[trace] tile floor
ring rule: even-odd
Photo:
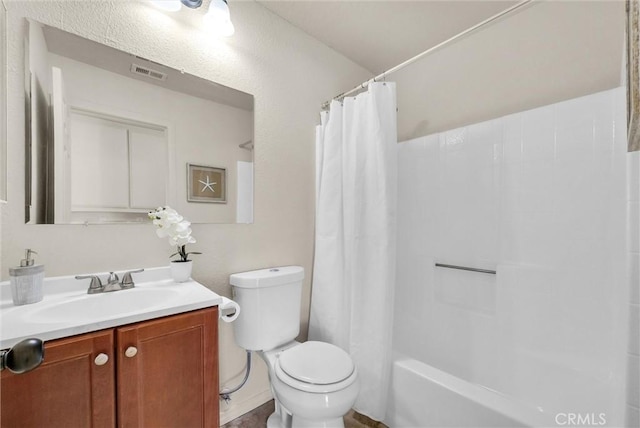
[[[267,419],[274,411],[274,401],[271,400],[250,412],[243,415],[229,422],[220,428],[265,428]]]
[[[222,428],[265,428],[267,419],[274,410],[274,401],[271,400],[250,412],[224,425]],[[384,424],[372,420],[351,410],[344,418],[345,428],[387,428]]]

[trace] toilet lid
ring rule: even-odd
[[[317,385],[324,385],[331,384],[343,381],[353,374],[355,367],[350,357],[347,353],[337,346],[322,342],[309,341],[288,349],[279,356],[279,364],[281,369],[289,376],[299,381]]]

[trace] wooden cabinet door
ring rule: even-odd
[[[218,395],[218,339],[217,334],[218,308],[214,307],[118,328],[116,334],[118,401],[118,426],[127,428],[150,427],[198,428],[219,426]]]
[[[45,342],[45,359],[41,366],[30,372],[18,375],[5,370],[0,374],[0,424],[3,428],[28,427],[38,428],[47,427],[79,427],[110,428],[115,426],[115,379],[113,351],[114,342],[113,330],[99,332]],[[96,364],[95,359],[101,352],[108,356],[108,361],[101,365]]]

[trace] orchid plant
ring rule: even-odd
[[[189,262],[188,256],[192,254],[202,254],[199,252],[186,252],[186,244],[197,242],[191,235],[192,232],[190,227],[191,223],[186,220],[173,209],[168,206],[160,207],[155,210],[148,213],[149,217],[157,228],[156,231],[157,236],[161,238],[168,237],[170,245],[177,246],[178,251],[169,257],[179,255],[180,259],[174,261],[179,262]]]

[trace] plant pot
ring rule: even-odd
[[[189,280],[191,275],[192,269],[193,261],[181,262],[183,261],[172,261],[170,264],[172,277],[175,282],[184,282]]]

